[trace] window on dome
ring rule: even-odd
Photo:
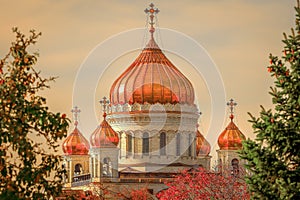
[[[167,133],[164,132],[160,133],[160,155],[166,155],[166,134]]]
[[[180,156],[180,150],[181,152],[180,147],[180,135],[178,132],[176,135],[176,156]]]
[[[149,134],[147,133],[143,133],[142,147],[142,151],[143,155],[149,155]]]
[[[127,150],[126,148],[127,154],[128,155],[132,155],[132,143],[133,145],[132,138],[133,140],[131,133],[128,133],[126,139],[127,141],[126,142],[127,146],[126,144]]]

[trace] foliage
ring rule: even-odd
[[[68,124],[65,114],[55,113],[48,111],[45,98],[38,95],[39,91],[49,87],[48,82],[55,79],[53,78],[45,79],[33,68],[37,61],[37,54],[31,54],[28,49],[33,43],[34,45],[41,34],[32,30],[29,37],[25,37],[16,27],[12,30],[16,35],[16,41],[12,43],[9,53],[0,61],[0,142],[1,146],[0,151],[0,199],[48,199],[52,196],[60,192],[62,187],[61,183],[63,172],[59,165],[60,157],[53,154],[57,149],[58,145],[57,141],[66,136]]]
[[[246,140],[243,145],[243,150],[241,153],[242,158],[247,160],[247,168],[251,175],[246,179],[254,198],[265,199],[300,199],[300,170],[299,166],[300,160],[300,23],[300,9],[298,0],[298,6],[295,7],[296,13],[296,34],[293,28],[290,36],[284,35],[283,44],[284,42],[283,54],[280,58],[276,56],[270,55],[270,64],[267,68],[274,80],[274,85],[269,93],[272,97],[272,101],[274,105],[274,110],[266,110],[263,106],[258,119],[250,114],[252,126],[256,135],[255,140]]]
[[[133,189],[130,192],[130,194],[129,199],[134,200],[149,200],[156,199],[147,191],[149,190],[145,187],[146,188],[135,189],[137,190]]]
[[[161,192],[157,195],[159,199],[164,200],[168,200],[171,196],[173,200],[183,200],[181,199],[189,200],[193,200],[220,199],[229,199],[227,200],[236,199],[249,199],[250,197],[247,191],[247,187],[245,182],[241,179],[239,177],[230,175],[228,176],[217,173],[209,172],[202,168],[190,171],[185,170],[172,181],[165,184],[170,188]]]
[[[92,183],[89,188],[92,192],[94,194],[94,198],[97,199],[103,200],[108,199],[130,200],[152,200],[156,199],[154,196],[149,193],[147,188],[145,184],[145,187],[134,189],[130,187],[121,186],[119,187],[112,187],[108,185],[105,185],[101,183]]]

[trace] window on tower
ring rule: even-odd
[[[104,177],[112,177],[112,164],[110,158],[107,157],[103,159],[103,173],[102,173]]]
[[[232,169],[231,174],[234,176],[238,176],[239,174],[239,160],[235,158],[231,161]]]
[[[75,175],[79,175],[83,173],[82,165],[78,163],[78,164],[75,165],[74,174]]]

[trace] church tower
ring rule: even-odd
[[[74,122],[75,128],[71,134],[64,141],[62,146],[64,154],[63,159],[63,165],[67,171],[65,179],[65,187],[72,187],[77,186],[88,183],[90,179],[89,162],[89,147],[90,149],[89,143],[86,139],[81,133],[78,128],[78,116],[80,111],[76,105],[72,111],[74,116],[75,124]]]
[[[90,140],[92,147],[90,151],[90,166],[92,182],[100,182],[100,178],[118,178],[118,167],[119,149],[117,146],[119,142],[119,138],[117,133],[111,127],[106,120],[106,116],[107,108],[109,101],[105,96],[100,102],[103,108],[103,120],[90,137]]]
[[[146,46],[132,64],[116,79],[111,88],[110,93],[110,103],[107,119],[112,128],[120,135],[120,170],[130,167],[140,171],[156,171],[162,169],[167,166],[175,170],[175,166],[193,166],[199,164],[196,149],[196,127],[199,116],[199,111],[197,107],[194,103],[195,98],[194,89],[191,82],[186,77],[165,55],[156,42],[154,38],[155,29],[154,27],[156,14],[160,11],[151,4],[145,11],[149,17],[150,31],[150,39]]]
[[[227,103],[227,106],[229,106],[230,112],[230,121],[229,123],[223,132],[219,135],[218,140],[218,144],[220,149],[218,150],[217,151],[219,162],[219,169],[221,173],[230,173],[233,175],[237,176],[239,175],[242,168],[241,167],[245,163],[239,157],[239,156],[237,152],[242,149],[242,141],[246,139],[244,135],[239,129],[233,121],[234,117],[234,109],[237,104],[233,99],[229,99],[231,100]]]

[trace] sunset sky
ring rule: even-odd
[[[108,39],[116,38],[120,34],[138,28],[146,29],[146,15],[143,10],[152,2],[137,0],[126,1],[116,0],[109,1],[99,0],[84,1],[76,0],[61,1],[57,0],[32,0],[20,1],[5,1],[1,2],[0,23],[0,58],[5,56],[14,38],[11,28],[16,26],[26,34],[31,28],[43,33],[34,49],[41,53],[37,67],[44,76],[58,76],[57,82],[51,84],[51,90],[41,93],[47,97],[49,106],[52,111],[66,113],[71,119],[72,115],[70,111],[78,102],[82,111],[79,125],[84,135],[88,137],[96,127],[100,117],[100,107],[97,102],[104,96],[108,96],[110,85],[133,61],[141,50],[130,51],[112,60],[110,66],[98,66],[107,68],[105,72],[94,87],[94,98],[91,104],[89,100],[85,102],[73,100],[74,87],[80,68],[95,48]],[[215,64],[223,81],[227,100],[234,98],[238,104],[236,111],[236,122],[242,132],[248,137],[253,137],[251,126],[247,121],[249,117],[246,112],[250,112],[257,116],[260,104],[271,109],[271,98],[268,94],[269,87],[272,85],[272,81],[265,67],[269,64],[268,54],[272,53],[276,55],[282,55],[282,32],[290,33],[290,28],[294,26],[294,6],[297,1],[275,0],[253,0],[249,1],[225,0],[194,0],[182,1],[178,0],[164,1],[152,1],[159,8],[157,33],[156,38],[164,44],[167,38],[159,34],[159,29],[163,33],[164,28],[171,29],[190,37],[205,49]],[[194,85],[197,97],[197,104],[202,112],[200,127],[201,132],[206,135],[209,128],[211,119],[215,114],[211,113],[213,105],[203,77],[197,75],[185,60],[171,53],[166,50],[167,56]],[[208,137],[212,146],[216,146],[216,140],[219,133],[224,129],[228,122],[227,118],[222,117],[221,127],[217,127],[216,135]],[[142,49],[145,34],[141,34],[136,40]],[[87,107],[93,108],[93,113],[85,113]],[[107,52],[116,51],[111,47],[107,47]],[[128,41],[121,42],[117,45],[125,46]],[[219,113],[224,113],[222,109]]]

